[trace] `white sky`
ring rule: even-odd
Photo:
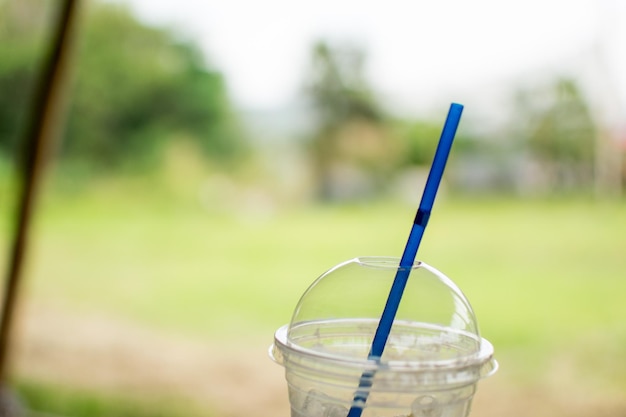
[[[591,73],[592,85],[610,90],[601,94],[608,102],[620,96],[622,111],[626,101],[626,0],[529,0],[519,1],[497,0],[317,0],[311,1],[255,0],[119,0],[128,4],[146,21],[180,26],[200,44],[213,64],[226,74],[232,96],[239,106],[257,108],[277,107],[290,102],[299,93],[312,41],[318,38],[334,38],[356,42],[365,47],[368,54],[368,75],[375,89],[398,105],[422,107],[433,101],[479,101],[481,86],[495,86],[550,71],[573,71]],[[605,73],[597,72],[597,55],[592,55],[592,45],[599,39],[604,46]]]

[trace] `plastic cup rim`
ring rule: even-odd
[[[276,331],[274,341],[269,350],[270,356],[277,364],[284,365],[282,360],[275,353],[277,349],[282,357],[285,353],[297,355],[301,357],[334,365],[351,368],[357,368],[364,371],[388,372],[417,372],[421,371],[438,372],[459,372],[472,368],[477,368],[481,370],[480,379],[491,375],[496,372],[498,366],[497,362],[493,357],[494,349],[492,344],[480,336],[479,350],[471,354],[451,359],[447,359],[423,361],[408,361],[396,360],[380,362],[366,358],[349,358],[329,353],[316,351],[302,347],[288,340],[289,325],[285,324]]]

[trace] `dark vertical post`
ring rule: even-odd
[[[76,11],[79,0],[63,0],[60,4],[58,19],[55,26],[50,49],[41,69],[32,106],[32,111],[24,140],[22,164],[19,168],[20,194],[17,207],[14,236],[10,254],[0,321],[0,389],[6,385],[8,356],[24,261],[28,240],[30,222],[44,169],[44,165],[56,128],[61,120],[63,104],[63,94],[65,89],[72,41],[76,24]],[[0,403],[0,414],[3,407]]]

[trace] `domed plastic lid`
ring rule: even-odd
[[[303,354],[333,361],[361,363],[368,362],[368,352],[395,276],[399,266],[399,259],[391,257],[359,257],[342,263],[327,271],[314,281],[301,297],[294,311],[290,324],[277,331],[272,355],[280,364],[282,355],[290,353]],[[473,309],[461,290],[446,276],[434,268],[422,262],[416,262],[412,267],[382,358],[376,362],[376,366],[411,369],[457,368],[472,365],[478,366],[478,378],[495,372],[496,364],[492,358],[493,348],[489,342],[481,338]]]

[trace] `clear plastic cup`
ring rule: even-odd
[[[498,364],[493,358],[493,346],[480,336],[474,313],[467,299],[456,285],[441,272],[422,262],[416,262],[413,266],[381,360],[368,359],[368,353],[392,283],[399,266],[399,259],[386,257],[360,257],[341,263],[323,274],[306,290],[295,308],[291,322],[276,331],[274,343],[270,348],[270,356],[285,369],[292,417],[346,417],[353,404],[362,408],[362,417],[426,416],[431,417],[467,417],[478,380],[494,373]],[[367,400],[355,403],[355,394],[362,398],[364,393]]]

